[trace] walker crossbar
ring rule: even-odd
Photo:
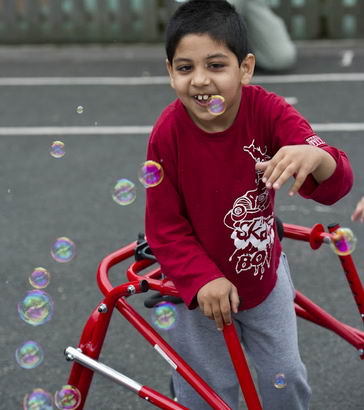
[[[176,371],[180,374],[213,409],[226,410],[231,409],[218,395],[170,346],[156,331],[127,301],[127,297],[150,290],[158,291],[162,295],[179,296],[174,284],[163,276],[159,266],[145,274],[139,274],[156,262],[151,257],[143,259],[147,254],[139,251],[140,240],[130,244],[110,254],[101,261],[97,274],[97,282],[104,297],[91,314],[84,327],[77,350],[69,346],[65,351],[66,359],[74,361],[68,383],[80,389],[82,400],[78,409],[83,410],[94,372],[98,372],[113,381],[135,392],[143,399],[160,408],[170,410],[186,409],[187,408],[147,386],[142,385],[98,361],[114,308],[118,310],[170,365]],[[295,305],[296,315],[334,332],[356,348],[359,352],[360,358],[364,360],[364,332],[339,321],[302,294],[296,290]],[[238,338],[234,324],[224,326],[223,333],[247,406],[249,410],[262,410],[261,404],[241,345]],[[337,225],[329,226],[329,232],[325,232],[323,226],[318,224],[310,228],[283,223],[285,237],[310,243],[312,249],[316,250],[324,243],[330,243],[333,230],[340,226]],[[354,263],[350,255],[339,257],[361,317],[364,322],[364,290]],[[111,267],[135,255],[137,260],[129,266],[126,273],[129,282],[113,287],[108,277]]]

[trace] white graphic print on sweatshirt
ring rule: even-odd
[[[253,190],[246,191],[243,195],[236,199],[232,207],[224,218],[224,225],[233,230],[233,232],[230,237],[234,240],[235,252],[230,256],[229,261],[235,261],[235,273],[239,274],[243,271],[251,271],[253,275],[262,279],[266,267],[270,266],[271,253],[275,235],[274,230],[274,217],[272,214],[268,216],[262,216],[262,212],[269,206],[270,202],[269,194],[262,180],[263,172],[257,172],[256,180],[257,188]],[[266,146],[263,151],[260,147],[256,147],[253,140],[249,146],[244,146],[243,150],[249,154],[256,162],[266,161],[270,159]]]

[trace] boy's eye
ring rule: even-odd
[[[177,69],[177,71],[186,72],[191,70],[192,66],[190,65],[181,65],[183,66],[179,66],[175,69]]]
[[[222,69],[225,65],[221,63],[211,63],[210,65],[209,63],[209,68],[214,69],[212,70],[217,70]]]

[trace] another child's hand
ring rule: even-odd
[[[357,204],[356,208],[351,217],[351,220],[354,221],[359,221],[363,223],[364,223],[364,197],[362,197],[360,201]]]
[[[256,163],[256,170],[264,172],[262,180],[270,190],[270,188],[277,190],[291,177],[295,175],[295,181],[290,190],[288,195],[293,196],[299,190],[308,175],[312,173],[315,179],[320,183],[332,175],[336,167],[336,163],[332,156],[322,149],[309,145],[291,145],[280,148],[274,156],[268,161]]]
[[[200,308],[204,315],[215,321],[218,329],[222,331],[224,323],[228,325],[231,324],[231,310],[236,314],[238,310],[239,300],[237,289],[230,281],[225,278],[218,278],[209,282],[200,289],[197,294],[197,300]]]

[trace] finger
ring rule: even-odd
[[[233,288],[230,294],[230,299],[231,307],[234,313],[238,313],[238,308],[240,303],[240,299],[236,288]]]
[[[272,188],[276,190],[280,189],[287,181],[289,179],[293,176],[294,176],[295,172],[296,171],[294,166],[292,165],[287,167],[286,167],[276,180],[272,180],[271,182],[272,184]]]
[[[270,161],[258,161],[260,162],[256,162],[255,169],[258,171],[265,171],[265,170],[268,166]]]
[[[351,220],[354,221],[358,220],[359,215],[359,211],[357,210],[355,210],[353,214],[351,216]]]
[[[222,314],[223,320],[226,325],[230,325],[232,320],[231,317],[231,310],[229,298],[227,295],[220,303],[220,310]]]
[[[295,181],[289,191],[289,195],[292,196],[296,194],[299,190],[303,184],[308,174],[308,172],[304,171],[301,169],[298,173],[295,178]]]
[[[287,179],[295,173],[295,170],[292,164],[290,165],[285,161],[279,161],[281,162],[277,163],[268,179],[266,184],[267,188],[272,188],[275,183],[277,188],[277,186],[279,186],[278,180],[281,178],[283,174],[288,175],[286,179]]]
[[[216,323],[216,325],[218,330],[222,330],[223,328],[223,318],[221,312],[220,307],[218,304],[217,306],[213,308],[213,316]]]
[[[213,320],[214,319],[211,306],[209,304],[205,304],[203,308],[203,314],[208,317],[208,318]]]

